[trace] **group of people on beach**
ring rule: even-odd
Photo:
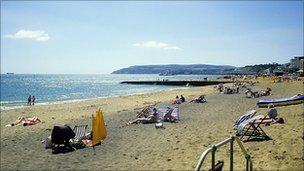
[[[207,95],[204,94],[202,95],[201,95],[197,98],[194,99],[189,102],[190,103],[203,103],[207,102],[205,96]]]
[[[185,102],[185,99],[183,95],[179,95],[181,96],[179,98],[178,94],[172,104],[180,104]]]
[[[220,84],[216,86],[217,90],[221,93],[226,94],[232,94],[239,93],[240,89],[240,87],[241,86],[237,85],[234,87],[224,87],[223,84]]]
[[[249,98],[257,98],[263,96],[269,96],[271,93],[271,88],[267,87],[266,90],[257,91],[253,91],[249,88],[247,88],[247,90],[245,92],[246,97]]]
[[[27,104],[30,105],[34,105],[35,104],[35,100],[36,100],[35,96],[31,96],[31,94],[28,98],[28,100]]]

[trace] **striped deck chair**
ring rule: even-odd
[[[166,120],[164,119],[168,117],[166,116],[171,116],[170,119],[171,122],[174,122],[179,121],[179,105],[174,105],[170,106],[162,106],[157,108],[158,114],[158,120],[162,122]]]
[[[170,107],[171,106],[159,106],[161,107],[157,107],[158,117],[158,122],[163,122],[164,120],[164,116],[168,113],[172,110]]]
[[[245,121],[253,117],[257,113],[256,110],[251,110],[249,111],[248,111],[244,114],[240,116],[240,117],[236,119],[234,125],[233,124],[234,129],[237,129],[240,124]]]
[[[175,120],[178,121],[180,120],[179,115],[179,105],[174,105],[173,108],[172,114],[171,112],[172,118],[173,116]]]
[[[85,136],[86,130],[86,129],[88,125],[76,125],[73,130],[73,131],[75,134],[75,136],[73,140],[74,142],[78,142],[78,141]]]
[[[244,137],[248,137],[246,141],[249,141],[251,137],[252,138],[264,139],[268,139],[270,138],[260,126],[262,123],[266,123],[266,117],[268,116],[261,115],[257,115],[245,121],[240,124],[239,125],[237,129],[237,135],[241,136],[240,138],[242,141]],[[267,122],[269,122],[268,120]]]

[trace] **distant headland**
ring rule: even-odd
[[[157,74],[166,76],[173,75],[227,75],[248,74],[252,74],[256,75],[265,74],[270,75],[268,74],[280,75],[294,73],[298,74],[303,75],[304,56],[296,56],[290,60],[290,62],[283,64],[273,63],[265,64],[247,65],[243,67],[238,67],[227,65],[214,65],[202,64],[180,65],[176,64],[160,65],[136,65],[114,71],[110,74]]]

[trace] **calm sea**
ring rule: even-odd
[[[131,80],[135,81],[140,80],[155,80],[159,79],[180,80],[200,80],[206,77],[209,79],[220,77],[215,75],[210,76],[202,75],[184,75],[168,76],[132,74],[132,75],[127,74],[115,75],[108,74],[104,75],[66,75],[60,74],[56,75],[44,74],[33,75],[29,74],[1,74],[1,110],[9,109],[13,108],[26,106],[28,96],[33,94],[36,98],[36,103],[40,105],[52,103],[58,103],[83,100],[97,98],[101,98],[122,95],[127,95],[158,91],[170,89],[182,88],[184,87],[153,85],[138,85],[120,84],[121,81]]]

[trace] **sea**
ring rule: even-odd
[[[79,101],[117,96],[121,96],[154,92],[165,90],[180,89],[190,87],[182,86],[150,85],[141,85],[121,84],[122,81],[137,81],[144,80],[142,81],[165,80],[202,80],[207,77],[210,80],[220,77],[219,75],[184,75],[162,76],[154,74],[98,74],[94,75],[92,74],[88,75],[84,74],[1,74],[1,110],[6,110],[25,107],[27,106],[27,100],[30,95],[35,96],[35,105],[42,105],[64,103]]]

